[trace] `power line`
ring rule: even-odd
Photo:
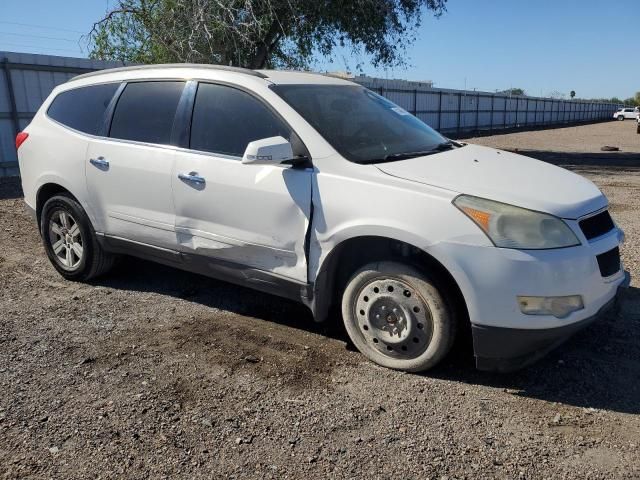
[[[4,21],[0,21],[0,24],[14,25],[19,26],[37,28],[53,30],[69,32],[74,33],[85,34],[88,32],[85,32],[74,30],[56,27],[51,27],[47,26],[16,22]]]
[[[76,43],[79,41],[66,38],[58,37],[43,36],[41,35],[29,34],[9,32],[0,31],[0,35],[8,35],[25,37],[43,39],[50,40],[63,41],[72,43]]]
[[[4,45],[8,45],[14,47],[29,48],[39,50],[45,50],[60,51],[73,53],[78,54],[82,54],[82,50],[76,50],[60,48],[42,47],[42,46],[13,43],[7,42],[0,42],[0,47]]]

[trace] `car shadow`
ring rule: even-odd
[[[471,341],[469,337],[458,343],[443,364],[432,371],[426,372],[425,376],[470,384],[504,389],[514,395],[574,406],[635,414],[640,413],[640,317],[640,288],[631,287],[621,293],[619,310],[604,315],[601,319],[575,335],[562,345],[534,364],[514,373],[502,373],[480,372],[474,368]]]
[[[0,177],[0,200],[14,199],[23,197],[23,192],[21,186],[20,177]]]
[[[94,285],[120,290],[157,293],[193,302],[209,307],[280,324],[285,326],[340,338],[338,332],[334,333],[325,325],[315,322],[309,309],[303,305],[291,300],[267,294],[241,286],[175,268],[128,256],[123,256],[112,272],[91,282]]]
[[[432,378],[504,389],[515,395],[580,407],[601,409],[635,414],[640,413],[640,341],[640,289],[632,287],[622,295],[620,312],[611,314],[576,335],[556,350],[538,362],[518,372],[503,374],[476,371],[474,364],[470,335],[463,332],[452,351],[438,367],[421,375]],[[298,303],[199,275],[125,256],[121,263],[112,274],[97,281],[93,284],[121,290],[157,293],[198,303],[205,306],[256,318],[335,339],[345,343],[345,349],[354,350],[336,313],[336,321],[319,324],[314,321],[309,309]]]

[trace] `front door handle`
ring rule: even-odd
[[[206,181],[204,177],[198,175],[198,173],[192,171],[187,174],[181,173],[178,174],[179,179],[188,182],[200,185],[204,185]]]
[[[109,162],[103,157],[102,156],[95,158],[91,158],[89,161],[90,163],[98,168],[105,170],[109,168]]]

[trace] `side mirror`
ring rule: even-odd
[[[242,159],[242,164],[269,164],[274,165],[293,160],[294,156],[291,143],[281,136],[277,136],[249,142]]]

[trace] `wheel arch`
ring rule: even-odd
[[[41,185],[38,189],[36,195],[36,217],[38,224],[38,228],[40,229],[41,214],[44,204],[52,197],[59,194],[64,193],[73,198],[76,202],[80,203],[76,196],[67,188],[59,183],[55,182],[48,182]]]
[[[314,284],[314,293],[311,308],[317,322],[325,322],[340,304],[340,295],[351,275],[359,268],[372,261],[385,260],[396,261],[409,264],[435,277],[439,281],[443,282],[457,321],[462,325],[468,323],[469,315],[465,298],[459,283],[441,261],[423,249],[405,241],[386,236],[362,235],[345,239],[331,249],[320,266]]]

